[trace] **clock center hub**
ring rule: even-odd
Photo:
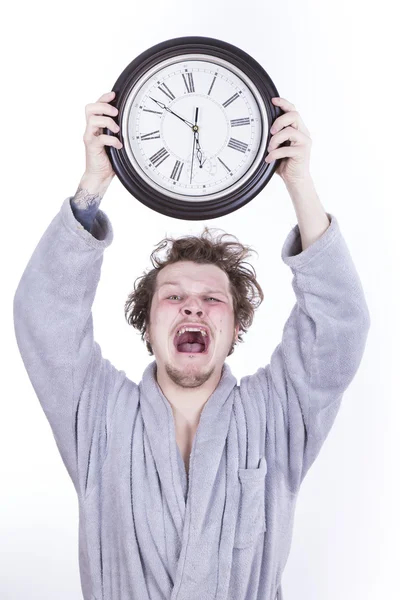
[[[181,150],[186,149],[187,153],[192,153],[193,134],[197,132],[199,136],[199,142],[202,150],[209,156],[215,156],[223,150],[229,140],[229,123],[226,113],[221,104],[204,94],[191,93],[177,99],[169,104],[168,108],[181,117],[193,124],[192,128],[167,110],[163,114],[160,128],[165,147],[178,158],[183,158]],[[194,124],[196,112],[198,107],[198,123]]]

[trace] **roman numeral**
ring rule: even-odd
[[[167,151],[164,147],[161,149],[152,156],[150,157],[150,161],[157,167],[165,160],[170,156]]]
[[[238,119],[234,119],[230,121],[231,125],[231,127],[246,125],[249,125],[250,123],[250,119],[248,118],[240,118]]]
[[[145,141],[146,140],[155,139],[160,138],[160,131],[158,130],[143,135],[140,139]],[[159,135],[154,135],[154,134],[158,134]]]
[[[238,93],[236,93],[227,100],[223,103],[223,105],[225,108],[235,100],[240,97]]]
[[[210,88],[208,92],[208,94],[209,96],[214,85],[217,75],[217,73],[216,73],[212,82]]]
[[[228,172],[229,173],[231,173],[231,169],[218,157],[217,157],[218,159],[222,164]]]
[[[156,114],[158,114],[162,115],[162,113],[163,112],[149,109],[143,109],[143,112],[148,112]]]
[[[186,76],[186,74],[182,74],[187,91],[190,93],[195,91],[193,77],[192,73],[188,73]]]
[[[184,163],[178,160],[176,160],[175,164],[170,177],[172,179],[179,181],[180,176],[182,171],[183,165]]]
[[[165,83],[160,84],[164,86],[166,86],[165,87],[167,91],[160,86],[158,86],[158,90],[159,89],[171,100],[175,99],[175,97],[171,91],[166,85]]]
[[[228,147],[239,151],[245,153],[248,146],[248,144],[246,144],[236,139],[232,138],[230,138],[228,145]]]

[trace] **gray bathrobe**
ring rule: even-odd
[[[301,483],[318,454],[335,420],[343,395],[357,372],[365,348],[370,319],[362,286],[336,218],[328,212],[330,226],[320,238],[302,252],[298,224],[289,232],[281,253],[282,260],[292,271],[296,301],[268,365],[264,356],[258,369],[238,382],[225,362],[219,384],[204,406],[192,448],[188,481],[176,438],[172,409],[157,383],[155,361],[148,364],[138,385],[104,358],[93,336],[92,306],[100,276],[103,253],[113,240],[112,223],[100,209],[90,233],[75,219],[68,196],[42,236],[22,276],[14,297],[14,322],[17,342],[27,373],[51,427],[59,451],[76,490],[79,502],[79,563],[84,600],[273,600],[283,598],[281,580],[290,549],[296,501]]]

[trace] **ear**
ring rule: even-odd
[[[240,324],[236,325],[235,330],[235,340],[236,342],[238,341],[238,337],[240,326],[238,325]]]

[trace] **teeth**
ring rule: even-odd
[[[192,331],[201,332],[202,336],[206,338],[207,334],[205,330],[199,328],[195,328],[185,327],[178,331],[178,336],[181,336],[184,332],[188,331]]]

